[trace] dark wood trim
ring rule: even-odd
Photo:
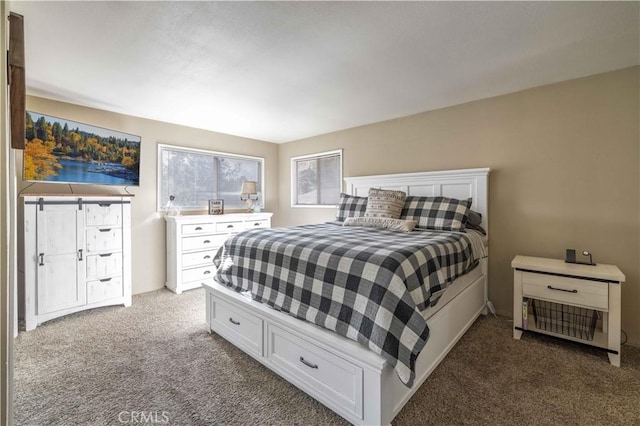
[[[10,122],[11,147],[15,149],[25,149],[25,125],[26,103],[25,59],[24,38],[24,20],[22,15],[11,12],[9,16],[9,41],[8,64],[9,94]]]

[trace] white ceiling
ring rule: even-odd
[[[640,3],[465,2],[20,2],[12,1],[9,9],[25,16],[27,83],[29,94],[126,114],[274,142],[285,142],[556,82],[640,64]]]

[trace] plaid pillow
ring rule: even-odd
[[[413,220],[417,221],[417,227],[435,230],[461,231],[465,229],[465,225],[468,219],[469,210],[472,202],[471,198],[464,200],[442,197],[407,196],[403,208],[400,219]]]
[[[362,197],[349,195],[341,192],[340,197],[340,201],[338,205],[338,210],[336,214],[336,221],[343,221],[349,217],[363,217],[366,210],[367,204],[367,197]]]

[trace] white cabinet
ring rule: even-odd
[[[23,197],[24,235],[24,301],[23,312],[26,330],[31,330],[43,322],[81,310],[103,306],[121,304],[131,306],[130,212],[130,198],[122,196],[43,196],[29,195]]]
[[[203,282],[212,282],[214,270],[213,258],[229,235],[249,229],[270,227],[272,213],[264,212],[260,213],[241,213],[217,215],[166,216],[167,260],[167,274],[166,287],[178,294],[186,290],[200,287]]]
[[[566,263],[562,260],[523,256],[515,256],[511,265],[514,270],[514,312],[513,335],[515,339],[520,339],[524,331],[541,333],[574,341],[605,349],[612,365],[620,367],[621,287],[626,277],[616,266],[603,264],[591,265]]]

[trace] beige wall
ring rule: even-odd
[[[156,209],[157,144],[161,143],[262,157],[265,157],[265,181],[266,209],[276,212],[278,196],[278,145],[270,143],[145,119],[34,97],[27,97],[27,109],[38,112],[141,136],[141,169],[140,186],[127,188],[135,196],[132,201],[132,262],[133,294],[140,293],[163,288],[166,279],[165,222]],[[24,193],[69,193],[68,184],[35,184],[28,188]],[[120,192],[121,187],[111,187],[88,185],[73,185],[74,192],[97,192],[108,193],[116,190]],[[17,173],[22,174],[22,156],[20,151],[17,161]],[[21,175],[18,179],[19,190],[23,190],[28,184],[22,181]]]
[[[344,176],[481,167],[491,167],[490,188],[490,297],[501,314],[511,315],[512,282],[511,259],[517,254],[562,258],[566,247],[592,251],[596,262],[617,264],[628,278],[623,288],[623,327],[633,344],[640,345],[640,315],[636,312],[640,301],[640,143],[639,116],[640,67],[626,69],[542,87],[279,145],[123,115],[32,97],[27,100],[27,109],[135,134],[142,135],[141,187],[129,189],[136,195],[133,201],[133,270],[134,294],[162,288],[165,278],[165,243],[164,222],[156,210],[156,143],[165,143],[266,157],[266,209],[274,212],[274,225],[281,226],[331,220],[336,209],[291,209],[289,160],[293,156],[344,148]],[[68,192],[67,185],[39,184],[29,188],[27,192]],[[85,190],[109,190],[104,187],[90,187]],[[19,179],[19,189],[26,187]]]
[[[640,317],[638,310],[640,299],[640,200],[639,67],[626,69],[536,88],[524,91],[297,141],[280,146],[280,195],[277,224],[290,225],[332,220],[336,209],[294,209],[290,207],[290,160],[292,156],[343,148],[344,176],[349,176],[481,167],[491,167],[490,186],[490,297],[499,312],[511,316],[513,274],[509,264],[516,254],[563,258],[565,248],[591,251],[596,262],[617,264],[628,279],[623,288],[623,327],[634,345],[640,344]]]

